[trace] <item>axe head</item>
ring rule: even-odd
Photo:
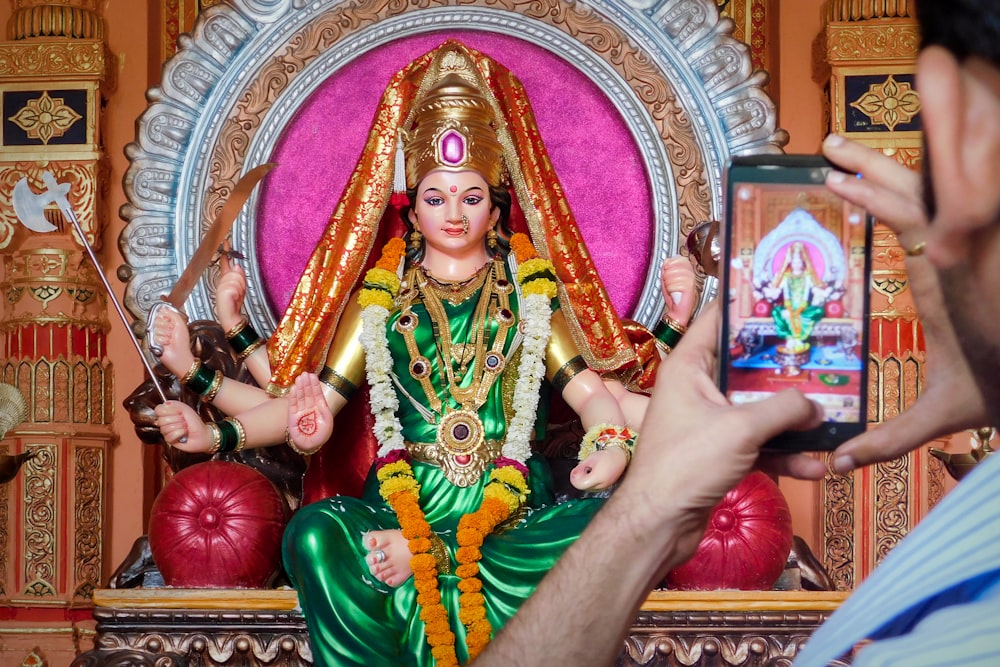
[[[55,184],[54,189],[47,179],[49,189],[37,194],[30,189],[26,176],[15,184],[12,195],[12,204],[16,215],[22,224],[33,231],[43,233],[52,231],[58,228],[45,218],[44,209],[49,203],[58,203],[60,199],[65,199],[69,188],[69,184]]]

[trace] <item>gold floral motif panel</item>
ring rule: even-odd
[[[3,159],[50,160],[57,157],[66,159],[95,160],[99,157],[97,143],[97,83],[80,81],[59,83],[33,81],[25,83],[0,82],[0,107],[1,111]]]
[[[73,501],[74,515],[74,561],[72,599],[89,602],[93,591],[101,583],[103,548],[103,517],[106,443],[103,445],[77,444],[75,448],[74,465],[75,488]]]
[[[109,84],[113,84],[114,68],[109,65],[113,61],[102,41],[73,39],[69,40],[34,40],[30,42],[0,42],[0,77],[12,79],[31,79],[42,80],[48,77],[59,77],[76,76],[98,80],[105,79]]]
[[[57,502],[59,458],[58,448],[53,444],[28,445],[37,455],[21,468],[24,476],[22,528],[22,538],[19,542],[24,552],[20,555],[24,567],[20,573],[20,595],[29,599],[42,599],[55,598],[58,590],[58,564],[62,555],[59,550],[56,529],[58,522],[58,506]]]

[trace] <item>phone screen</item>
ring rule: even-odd
[[[825,423],[810,432],[787,432],[768,445],[769,449],[828,450],[865,429],[867,418],[867,358],[868,342],[871,221],[865,210],[841,199],[824,186],[825,176],[832,167],[820,156],[761,156],[734,159],[728,170],[722,270],[723,330],[720,345],[720,387],[733,404],[758,401],[792,386],[823,407]]]

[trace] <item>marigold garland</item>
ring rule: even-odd
[[[481,548],[486,538],[518,512],[529,495],[525,462],[531,454],[530,437],[537,409],[540,382],[544,372],[544,353],[550,334],[551,300],[556,294],[555,271],[550,261],[539,258],[528,236],[520,232],[511,238],[511,247],[518,264],[517,275],[522,297],[523,349],[514,396],[514,417],[509,424],[501,456],[495,460],[478,509],[460,518],[457,534],[458,548],[456,552],[459,599],[459,617],[466,629],[470,661],[475,659],[489,643],[493,629],[486,615],[482,581],[478,579]],[[362,311],[362,344],[366,353],[366,369],[371,391],[376,436],[380,444],[376,465],[381,494],[394,510],[411,554],[410,564],[427,641],[438,666],[458,665],[455,640],[439,590],[437,563],[431,551],[431,528],[419,503],[419,484],[414,476],[396,412],[399,405],[389,378],[391,366],[384,329],[400,286],[397,271],[405,252],[405,243],[397,237],[386,244],[375,267],[368,272],[358,298]]]
[[[380,493],[394,509],[404,537],[408,538],[408,547],[411,553],[410,564],[421,610],[420,617],[425,625],[425,636],[438,667],[457,667],[459,663],[455,649],[455,637],[451,629],[438,587],[437,568],[435,558],[429,554],[431,529],[419,504],[419,484],[414,475],[405,450],[395,450],[387,456],[378,458],[376,462]]]
[[[519,232],[512,235],[510,242],[511,249],[514,253],[516,258],[519,263],[523,263],[537,256],[537,252],[527,234]]]
[[[398,237],[394,237],[383,246],[381,258],[376,262],[376,267],[391,272],[396,272],[405,254],[406,246],[404,241]]]

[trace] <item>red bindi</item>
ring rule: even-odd
[[[457,187],[456,185],[452,185],[449,189],[451,193],[456,193],[457,191]]]

